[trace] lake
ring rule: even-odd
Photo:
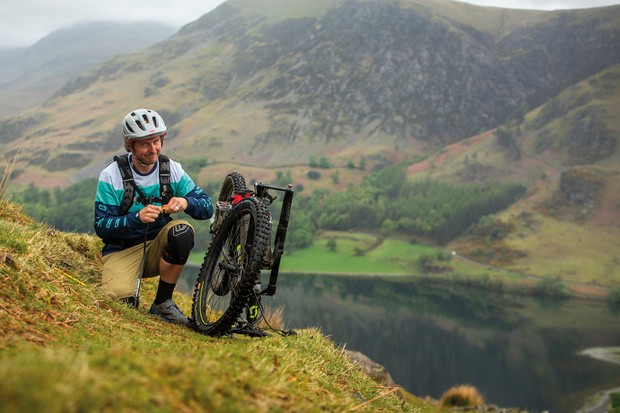
[[[620,346],[620,313],[608,308],[607,303],[582,300],[553,301],[454,286],[436,285],[415,278],[309,275],[280,275],[276,297],[263,298],[264,305],[274,307],[284,306],[284,318],[287,328],[318,327],[338,345],[360,351],[386,367],[396,382],[418,397],[430,396],[437,399],[450,387],[461,384],[472,384],[483,394],[487,403],[505,407],[519,407],[530,411],[573,412],[580,408],[588,397],[599,391],[620,387],[620,366],[577,354],[582,350],[592,347]],[[192,285],[198,270],[193,267],[187,271]]]

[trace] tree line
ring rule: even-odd
[[[300,191],[295,195],[287,239],[287,248],[296,249],[310,246],[320,230],[350,230],[393,235],[408,236],[412,239],[419,237],[442,245],[457,237],[482,217],[504,209],[524,195],[526,188],[522,185],[510,183],[498,184],[476,184],[464,185],[447,182],[428,177],[411,181],[407,179],[405,166],[393,165],[371,173],[357,186],[349,185],[346,191],[315,190],[310,195]],[[60,230],[93,233],[94,211],[94,199],[97,183],[97,179],[87,179],[64,189],[40,189],[31,184],[23,191],[14,195],[15,201],[23,205],[24,212],[36,220],[44,221]],[[210,241],[209,222],[193,221],[197,236],[195,249],[206,250]],[[218,193],[209,192],[215,200]],[[276,205],[273,212],[278,213]]]
[[[311,244],[314,237],[319,230],[357,230],[375,233],[379,232],[387,236],[396,234],[422,237],[439,244],[444,244],[456,238],[482,217],[505,209],[525,194],[527,188],[521,184],[506,183],[461,185],[428,177],[411,181],[407,179],[405,166],[395,165],[386,167],[367,176],[359,187],[349,186],[346,191],[330,192],[326,190],[316,190],[310,195],[299,195],[293,204],[290,235],[286,242],[293,248],[302,248]],[[303,204],[303,209],[297,206]]]

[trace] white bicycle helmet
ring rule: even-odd
[[[122,134],[126,144],[133,140],[147,138],[165,133],[167,128],[161,116],[153,110],[147,109],[138,109],[131,112],[125,116],[122,126]]]

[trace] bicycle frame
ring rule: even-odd
[[[239,172],[231,172],[226,176],[218,197],[216,218],[210,229],[213,237],[200,270],[193,297],[192,312],[196,330],[207,335],[244,334],[254,337],[263,337],[267,335],[258,325],[260,315],[267,324],[260,301],[262,295],[274,296],[276,292],[278,275],[289,223],[294,190],[291,184],[284,188],[259,182],[254,184],[254,191],[247,191],[244,177]],[[276,191],[284,193],[279,211],[280,215],[273,243],[271,238],[273,233],[273,215],[269,211],[269,207],[277,197],[271,195],[268,191]],[[261,290],[261,277],[270,269],[269,280],[265,289]],[[280,330],[269,326],[274,331],[282,335],[295,334],[294,330]],[[249,234],[251,239],[244,238]]]
[[[293,188],[290,184],[285,188],[270,185],[262,183],[255,183],[255,193],[257,197],[262,199],[267,198],[270,203],[275,199],[267,191],[272,190],[283,192],[284,196],[280,212],[279,221],[274,241],[273,256],[273,260],[268,284],[266,288],[260,291],[259,295],[273,296],[276,292],[280,263],[284,250],[284,245],[286,237],[289,221],[294,192]]]

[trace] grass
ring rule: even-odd
[[[542,280],[546,278],[556,279],[565,267],[572,269],[569,273],[574,274],[574,259],[565,258],[554,263],[549,257],[550,249],[562,244],[536,245],[531,254],[541,254],[535,268],[518,266],[513,269],[501,268],[461,258],[460,254],[467,256],[467,251],[459,251],[459,256],[451,257],[451,251],[447,248],[429,246],[393,239],[387,239],[371,234],[349,232],[327,231],[314,241],[312,246],[300,250],[286,251],[279,270],[286,272],[300,273],[352,274],[369,275],[412,275],[417,276],[430,275],[419,269],[419,257],[427,256],[436,257],[441,254],[450,258],[446,261],[439,261],[435,258],[434,263],[445,268],[443,272],[429,274],[434,278],[441,278],[458,281],[476,281],[497,286],[499,284],[512,285],[517,287],[536,283],[530,275],[540,275]],[[194,252],[190,257],[190,262],[201,266],[204,256],[204,252]],[[559,277],[564,281],[586,282],[597,281],[586,277]],[[598,281],[604,281],[608,277],[599,277]],[[516,244],[520,248],[527,248],[521,244]],[[607,249],[602,249],[602,254],[606,254]],[[586,260],[583,265],[591,262]],[[600,261],[603,266],[606,261]],[[615,274],[614,269],[610,274]]]
[[[540,226],[539,230],[526,236],[513,236],[506,242],[510,247],[527,252],[527,259],[514,266],[514,270],[547,277],[558,276],[567,281],[589,283],[593,282],[605,285],[613,285],[620,275],[620,266],[617,265],[619,260],[617,236],[613,227],[593,226],[586,226],[575,223],[553,219],[537,214],[535,217]],[[582,253],[587,250],[587,254]]]
[[[601,255],[599,260],[585,259],[565,253],[579,245],[571,245],[573,241],[583,244],[585,239],[589,239],[590,229],[575,227],[568,223],[551,221],[555,226],[566,227],[564,232],[545,228],[540,234],[540,243],[524,244],[522,238],[513,237],[508,241],[512,248],[528,251],[527,267],[522,263],[505,268],[485,264],[467,259],[468,251],[459,251],[455,257],[449,248],[428,246],[364,233],[327,231],[317,238],[311,247],[293,251],[286,251],[280,267],[281,272],[299,273],[416,276],[424,276],[433,279],[492,289],[509,289],[521,293],[539,294],[542,288],[547,293],[561,290],[562,294],[583,298],[604,299],[608,295],[598,287],[607,285],[616,278],[618,269],[610,267],[615,257],[614,244],[609,242],[609,237],[598,237],[591,255]],[[434,257],[432,265],[444,268],[441,272],[430,273],[420,270],[419,259],[425,256]],[[200,266],[204,257],[204,253],[194,252],[189,261]],[[439,255],[447,256],[448,260],[437,259]],[[584,288],[587,283],[594,289]],[[569,236],[565,231],[571,231]],[[553,285],[553,291],[548,290]],[[553,255],[556,248],[557,254]]]
[[[312,273],[382,275],[427,275],[420,270],[418,263],[420,257],[429,255],[435,257],[439,254],[450,255],[450,251],[445,248],[428,246],[394,239],[385,239],[369,234],[330,231],[319,237],[311,247],[285,254],[281,264],[281,270],[289,272]],[[439,261],[438,264],[446,267],[447,271],[439,274],[434,274],[434,278],[496,280],[513,283],[523,281],[524,277],[517,273],[476,263],[455,259],[450,259],[446,261]],[[336,240],[336,250],[330,249],[328,245],[329,240]]]
[[[473,407],[484,404],[484,400],[476,388],[468,385],[461,385],[450,388],[442,395],[441,400],[442,405],[447,406],[457,406],[462,407],[473,406]]]
[[[282,271],[295,272],[365,274],[411,274],[415,272],[416,260],[419,255],[435,251],[433,248],[391,239],[384,240],[376,236],[370,234],[329,231],[315,240],[313,246],[292,252],[286,251],[280,267]],[[190,262],[198,265],[202,264],[204,252],[194,252],[190,257]],[[328,246],[328,240],[334,240],[336,244],[335,250],[331,250]]]
[[[369,274],[410,274],[415,271],[416,259],[422,252],[430,250],[428,247],[418,246],[395,240],[382,240],[374,236],[363,234],[341,233],[332,232],[316,241],[313,246],[287,254],[281,265],[282,270],[294,272],[319,272]],[[334,240],[336,246],[333,251],[327,245],[329,239]]]
[[[89,346],[78,348],[55,346],[41,349],[35,346],[28,346],[17,352],[10,351],[0,359],[0,371],[13,378],[0,386],[0,395],[5,411],[148,411],[247,411],[335,411],[342,407],[353,408],[358,403],[351,395],[360,390],[368,399],[387,391],[376,386],[363,387],[369,381],[318,330],[308,329],[296,337],[260,340],[194,340],[195,334],[166,325],[161,327],[161,335],[153,334],[149,337],[141,337],[138,331],[127,330],[114,343],[101,348]],[[408,411],[407,407],[399,407],[400,402],[393,400],[389,409]]]
[[[290,0],[270,0],[268,9],[262,4],[246,0],[237,0],[231,3],[239,8],[247,15],[263,15],[267,18],[269,23],[273,24],[282,20],[299,18],[311,16],[316,17],[321,17],[329,8],[333,4],[333,0],[323,0],[311,2],[299,1],[294,2]]]
[[[371,379],[346,356],[345,352],[315,328],[301,329],[296,336],[256,339],[241,337],[215,339],[182,327],[171,325],[149,315],[145,304],[137,311],[106,296],[99,287],[101,241],[94,236],[56,231],[46,225],[35,223],[23,214],[20,207],[3,198],[0,191],[0,300],[0,373],[5,380],[0,381],[0,404],[3,412],[43,411],[50,412],[106,411],[123,412],[149,411],[164,412],[269,412],[358,411],[386,412],[439,411],[432,405],[403,391],[405,400],[397,396],[398,389],[382,387]],[[155,296],[156,280],[148,279],[143,282],[141,302],[150,303]],[[175,299],[186,313],[191,309],[190,297],[175,292]]]

